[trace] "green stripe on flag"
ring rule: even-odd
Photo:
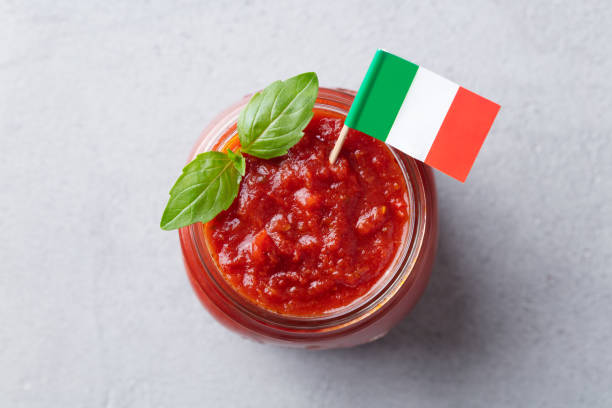
[[[377,50],[369,68],[356,96],[344,124],[350,128],[358,130],[380,140],[385,141],[409,89],[419,66],[382,50]]]

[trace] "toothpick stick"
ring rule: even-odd
[[[334,164],[345,141],[349,128],[345,125],[343,125],[343,127],[337,140],[330,154],[329,159],[330,164]]]

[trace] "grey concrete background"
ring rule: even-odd
[[[612,89],[612,4],[608,1],[510,1],[360,2],[346,1],[272,2],[124,1],[1,1],[0,15],[0,407],[407,407],[611,407],[612,403]],[[276,79],[315,69],[323,85],[357,88],[376,47],[390,49],[499,102],[503,108],[465,186],[438,173],[441,228],[439,255],[428,291],[411,315],[384,339],[359,348],[324,352],[299,351],[255,344],[226,331],[202,309],[190,287],[183,269],[176,233],[160,232],[158,224],[168,191],[201,129],[226,105]]]

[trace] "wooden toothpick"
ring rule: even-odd
[[[345,125],[343,125],[343,126],[340,133],[338,138],[330,154],[329,159],[330,164],[334,164],[345,141],[349,128]]]

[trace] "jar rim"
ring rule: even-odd
[[[325,332],[338,330],[353,326],[372,316],[375,312],[384,309],[409,280],[424,240],[427,214],[426,209],[426,198],[422,171],[414,159],[407,157],[395,149],[388,147],[401,170],[407,186],[410,217],[402,237],[402,244],[388,268],[368,292],[348,304],[320,315],[312,316],[305,316],[281,314],[264,308],[251,301],[237,291],[224,279],[217,263],[211,255],[205,236],[204,225],[199,223],[178,229],[182,245],[190,245],[201,265],[203,271],[223,297],[238,311],[261,324],[281,330],[287,330],[307,332]],[[189,157],[189,161],[199,153],[224,144],[236,135],[236,121],[239,113],[250,98],[249,94],[238,102],[218,115],[203,132],[199,142],[194,147]],[[346,116],[356,92],[344,89],[321,88],[314,109],[331,111]],[[211,271],[210,265],[214,265],[215,271]]]

